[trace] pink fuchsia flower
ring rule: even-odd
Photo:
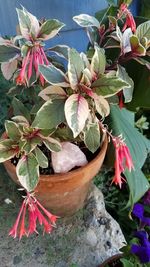
[[[33,47],[28,49],[27,55],[23,58],[21,70],[20,70],[19,74],[16,79],[16,84],[19,85],[27,85],[31,78],[34,73],[36,74],[36,79],[39,78],[41,85],[44,86],[45,81],[43,76],[41,75],[43,74],[39,74],[38,67],[39,64],[44,64],[49,65],[49,62],[46,56],[42,46],[41,47],[40,43],[34,43],[34,45]]]
[[[129,149],[122,139],[119,137],[113,137],[112,141],[115,148],[115,174],[112,181],[113,182],[117,185],[118,184],[121,189],[122,182],[124,179],[121,175],[121,173],[125,171],[126,168],[130,171],[134,168],[131,155]]]
[[[55,225],[56,221],[58,217],[52,214],[43,207],[36,199],[32,194],[27,193],[27,195],[24,200],[21,207],[15,223],[11,229],[9,233],[9,235],[15,238],[16,238],[18,235],[20,240],[23,236],[28,236],[34,232],[38,234],[37,227],[37,225],[38,221],[40,225],[43,225],[44,231],[43,229],[43,233],[51,233],[52,230]],[[26,217],[26,213],[28,210],[28,222],[27,227],[25,221]]]
[[[119,20],[122,16],[125,16],[126,20],[124,25],[122,31],[124,31],[128,28],[132,28],[131,29],[133,33],[136,31],[136,24],[134,18],[132,14],[128,9],[127,4],[123,3],[124,4],[121,4],[118,15]]]

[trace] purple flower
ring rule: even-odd
[[[148,190],[144,196],[143,199],[143,203],[147,205],[150,205],[150,190]]]
[[[144,214],[144,206],[142,204],[138,203],[136,204],[135,204],[132,212],[134,216],[135,216],[139,219],[142,224],[142,226],[148,225],[149,227],[150,225],[150,219],[149,217],[145,217]]]
[[[139,239],[140,243],[139,245],[135,244],[134,243],[131,247],[131,252],[136,255],[140,259],[141,263],[146,263],[150,262],[150,242],[149,242],[147,233],[144,231],[137,231],[135,234],[135,236]]]

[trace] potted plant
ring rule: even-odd
[[[115,153],[113,182],[121,187],[122,182],[127,179],[130,189],[130,204],[132,204],[145,193],[148,187],[148,182],[140,170],[140,165],[144,159],[143,154],[136,160],[135,148],[146,156],[148,141],[132,127],[132,123],[125,118],[129,115],[125,109],[121,110],[125,97],[125,102],[132,101],[133,81],[129,76],[122,64],[127,61],[133,59],[148,66],[143,56],[148,55],[148,36],[144,36],[144,45],[136,34],[136,26],[133,18],[126,5],[122,4],[114,16],[108,16],[109,22],[108,29],[95,18],[84,14],[73,19],[82,26],[90,27],[89,34],[95,38],[87,54],[78,52],[74,49],[62,45],[47,49],[47,52],[53,51],[67,59],[67,68],[64,67],[49,57],[44,49],[44,41],[55,36],[64,25],[57,20],[46,20],[40,21],[24,8],[17,9],[20,31],[20,35],[10,39],[0,39],[0,55],[1,67],[4,77],[14,81],[15,87],[9,90],[9,94],[14,96],[12,103],[12,117],[4,123],[6,131],[2,136],[0,143],[0,158],[13,180],[17,182],[26,192],[21,208],[16,221],[9,234],[14,237],[28,235],[37,232],[36,223],[44,226],[44,232],[50,233],[58,216],[70,215],[83,206],[92,179],[99,170],[104,159],[108,140],[112,143]],[[104,48],[114,48],[109,45],[110,41],[115,42],[115,48],[119,46],[119,61],[114,60],[106,54]],[[125,15],[126,22],[123,27],[118,25]],[[134,135],[134,140],[128,140],[128,135]],[[25,223],[25,218],[28,210],[28,224]],[[113,120],[113,114],[115,114],[115,123],[111,124]],[[107,44],[102,44],[107,36]],[[121,133],[118,124],[122,126]]]

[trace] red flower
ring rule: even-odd
[[[134,168],[131,155],[129,150],[125,143],[124,142],[120,137],[114,137],[113,140],[112,138],[115,149],[115,174],[112,181],[113,182],[117,185],[118,184],[121,189],[122,181],[124,179],[121,175],[121,173],[125,171],[125,167],[126,168],[130,171]]]
[[[132,14],[128,9],[126,4],[125,3],[121,4],[120,9],[118,15],[119,20],[122,16],[125,16],[126,18],[125,24],[124,25],[122,31],[125,31],[127,27],[131,28],[132,32],[134,33],[136,30],[136,24],[134,18]]]
[[[14,225],[8,234],[15,238],[16,238],[18,235],[20,240],[22,237],[23,236],[28,236],[34,232],[38,234],[38,232],[36,228],[37,224],[38,221],[39,223],[39,224],[44,226],[44,230],[43,233],[51,233],[52,230],[58,217],[52,214],[48,211],[38,202],[34,196],[28,193],[23,202],[16,221]],[[26,215],[26,210],[28,210],[28,227],[26,227],[25,219]],[[47,218],[43,217],[46,216]]]
[[[42,46],[38,43],[39,44],[35,44],[31,49],[30,47],[27,54],[24,58],[22,62],[22,67],[18,76],[16,79],[17,86],[18,85],[24,85],[28,84],[28,80],[29,82],[31,78],[34,72],[35,72],[37,79],[38,77],[43,87],[45,82],[43,75],[39,74],[38,67],[39,64],[44,64],[49,65],[49,62],[46,56]]]

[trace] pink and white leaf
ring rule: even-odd
[[[3,76],[4,76],[6,80],[10,80],[17,68],[17,60],[12,60],[14,61],[7,62],[3,62],[1,65],[1,70],[3,74]]]
[[[82,96],[78,94],[73,94],[66,100],[65,105],[65,115],[68,125],[71,129],[75,138],[78,136],[83,129],[84,127],[89,114],[89,109],[87,100]]]
[[[36,37],[38,34],[40,27],[39,28],[39,23],[36,17],[29,12],[23,7],[22,11],[21,9],[16,9],[17,11],[19,23],[20,31],[23,37],[24,37],[28,40],[30,40],[31,35],[34,35]]]
[[[64,97],[65,99],[66,95],[66,92],[59,86],[55,86],[51,85],[53,86],[49,86],[42,90],[39,94],[40,97],[46,101],[47,101],[52,98],[55,97]]]
[[[86,165],[88,162],[85,155],[80,149],[78,146],[69,142],[63,142],[62,144],[61,142],[62,148],[60,152],[52,152],[51,154],[52,162],[52,166],[54,170],[55,173],[65,173],[69,171],[75,167],[78,167]]]

